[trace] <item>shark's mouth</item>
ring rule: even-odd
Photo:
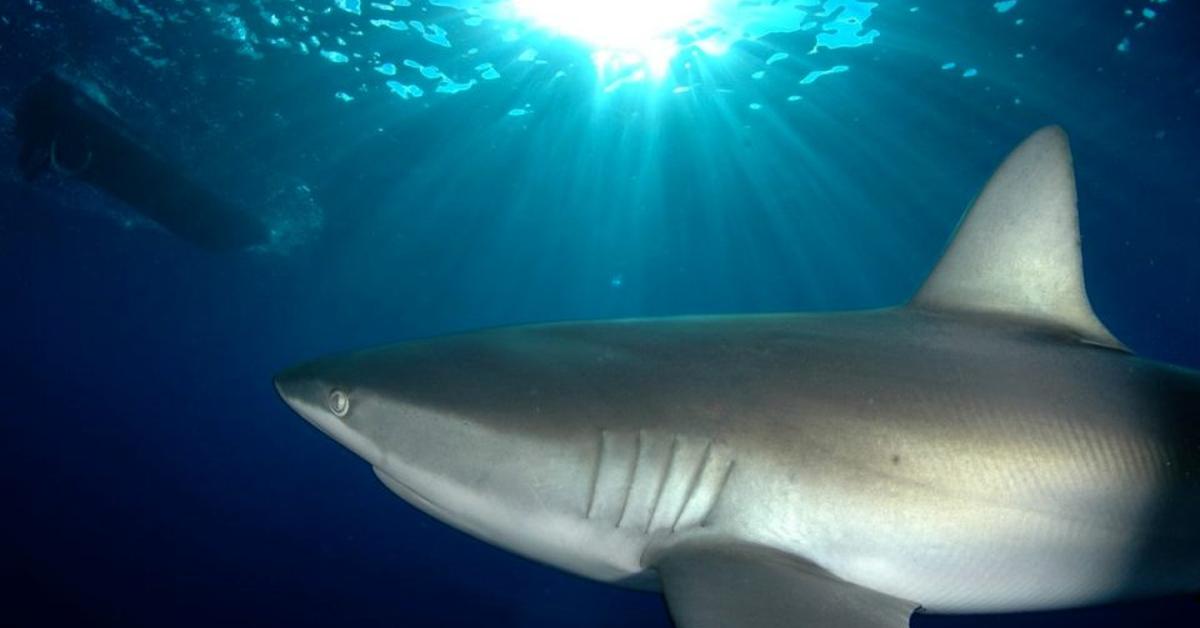
[[[390,490],[404,500],[420,510],[440,520],[449,523],[449,513],[406,483],[401,481],[384,469],[378,466],[372,466],[373,470],[378,479]]]

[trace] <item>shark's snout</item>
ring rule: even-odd
[[[336,369],[330,368],[329,360],[306,363],[283,370],[273,378],[274,385],[282,400],[305,418],[314,422],[324,422],[329,419],[343,419],[349,410],[349,398],[345,392],[346,388],[339,380]]]
[[[274,376],[272,381],[277,393],[283,401],[291,406],[289,390],[291,389],[291,381],[288,376],[288,372],[284,371]]]
[[[299,367],[293,367],[276,374],[273,379],[273,384],[280,398],[291,408],[299,414],[308,418],[304,411],[303,406],[312,401],[305,398],[311,394],[312,380],[304,375]]]

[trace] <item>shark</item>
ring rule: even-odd
[[[1036,132],[1010,154],[976,198],[938,265],[909,303],[870,311],[702,316],[557,323],[495,328],[331,356],[284,370],[273,380],[282,399],[303,418],[368,462],[383,485],[427,514],[499,547],[588,578],[662,593],[679,628],[901,628],[914,613],[986,613],[1065,608],[1200,590],[1200,372],[1137,357],[1096,317],[1085,291],[1073,161],[1065,132],[1051,126]]]

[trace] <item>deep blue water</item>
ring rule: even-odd
[[[261,215],[278,234],[267,249],[215,255],[188,245],[92,190],[51,178],[27,185],[15,172],[16,140],[0,129],[0,254],[4,510],[0,558],[6,625],[142,625],[668,626],[660,597],[591,583],[510,555],[427,518],[380,486],[366,465],[287,410],[271,386],[271,374],[297,361],[340,350],[491,325],[580,318],[863,308],[903,302],[935,262],[961,213],[1005,152],[1044,123],[1063,124],[1076,150],[1087,284],[1096,311],[1117,336],[1142,355],[1200,368],[1200,148],[1200,10],[1186,1],[1022,0],[1005,13],[985,0],[881,1],[858,28],[837,21],[863,3],[839,3],[810,30],[781,27],[752,40],[729,36],[724,54],[681,52],[664,76],[615,85],[592,65],[589,46],[540,28],[513,34],[490,19],[475,27],[453,6],[374,7],[368,3],[7,0],[0,4],[0,105],[10,112],[23,87],[50,68],[65,68],[98,84],[115,108],[196,178]],[[916,618],[915,626],[1200,626],[1200,600],[1177,598],[1080,611],[980,618]],[[368,22],[398,16],[444,27],[449,48],[417,32]],[[843,46],[813,46],[818,33],[835,33]]]

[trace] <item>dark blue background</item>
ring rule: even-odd
[[[64,66],[102,79],[156,145],[249,206],[272,184],[268,171],[308,182],[326,214],[322,231],[287,254],[208,254],[153,229],[123,229],[101,197],[61,182],[22,183],[8,165],[0,179],[0,400],[3,404],[0,467],[5,497],[0,552],[5,623],[24,625],[325,625],[666,626],[669,620],[660,597],[597,585],[520,559],[434,522],[382,489],[364,464],[291,413],[276,399],[269,377],[290,363],[332,351],[488,325],[573,318],[874,307],[906,300],[935,261],[961,212],[1003,154],[1040,124],[1061,123],[1072,135],[1079,172],[1085,263],[1095,309],[1119,338],[1143,355],[1200,368],[1200,191],[1200,54],[1191,41],[1200,13],[1183,1],[1158,6],[1161,16],[1136,33],[1121,1],[1021,2],[1002,19],[987,2],[926,2],[918,14],[886,1],[872,20],[884,35],[871,47],[835,52],[853,71],[819,80],[798,106],[784,103],[796,80],[756,86],[744,78],[772,49],[791,49],[786,36],[738,50],[714,72],[735,94],[665,102],[637,86],[601,101],[581,67],[553,90],[530,74],[411,106],[381,93],[345,105],[329,97],[343,79],[332,68],[276,54],[251,62],[185,25],[167,25],[175,66],[158,71],[124,53],[124,24],[89,6],[45,1],[40,12],[19,1],[0,11],[0,103],[9,109],[23,85],[49,67]],[[1200,625],[1200,601],[1178,598],[1079,611],[979,618],[917,617],[915,626]],[[937,68],[951,59],[981,69],[970,81]],[[512,120],[504,112],[531,101],[537,114]],[[1134,48],[1119,54],[1115,43],[1129,34]],[[9,160],[16,148],[5,134],[0,143]]]

